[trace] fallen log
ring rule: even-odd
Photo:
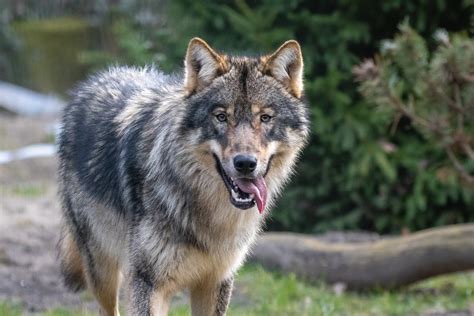
[[[373,242],[352,244],[322,242],[313,236],[291,233],[267,233],[260,237],[249,260],[258,263],[267,268],[281,271],[287,273],[295,273],[298,277],[312,282],[323,281],[330,284],[339,283],[345,284],[348,289],[360,290],[372,288],[394,288],[406,285],[430,277],[443,274],[474,269],[474,224],[463,224],[425,230],[405,236],[390,238]]]

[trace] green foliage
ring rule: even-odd
[[[98,41],[101,44],[90,50],[84,51],[80,54],[79,59],[80,63],[91,66],[94,69],[100,69],[109,64],[128,64],[138,66],[143,66],[154,61],[154,52],[155,48],[150,41],[149,36],[140,24],[135,21],[131,12],[127,12],[128,7],[124,8],[113,7],[103,16],[99,27],[101,35]]]
[[[432,147],[446,152],[445,159],[450,161],[452,168],[442,166],[445,176],[439,175],[447,181],[446,175],[457,172],[467,187],[474,187],[474,65],[474,41],[464,36],[455,36],[451,41],[447,32],[439,30],[436,34],[438,44],[432,55],[428,50],[425,41],[406,22],[400,26],[400,32],[393,41],[386,41],[376,61],[369,59],[353,70],[361,84],[360,90],[367,100],[379,106],[382,111],[389,111],[395,124],[402,117],[409,119],[411,124]],[[438,161],[443,165],[450,165],[445,161]]]
[[[4,80],[9,77],[11,81],[16,81],[20,75],[18,69],[13,65],[19,63],[18,53],[20,46],[19,40],[15,37],[13,32],[9,24],[8,15],[4,14],[0,16],[0,80]],[[0,14],[2,13],[0,10]]]
[[[422,36],[428,38],[440,27],[453,31],[467,31],[470,26],[470,9],[465,1],[450,1],[448,11],[448,0],[412,2],[397,0],[377,2],[364,0],[314,1],[305,0],[249,1],[242,0],[211,2],[184,0],[169,2],[160,16],[165,20],[158,28],[136,23],[136,19],[130,17],[125,27],[114,33],[119,39],[119,61],[142,63],[148,59],[154,60],[163,69],[170,70],[180,66],[189,39],[194,36],[204,37],[214,47],[237,53],[252,54],[272,51],[288,38],[295,38],[301,43],[305,60],[306,96],[311,107],[313,136],[298,168],[297,176],[285,192],[268,228],[312,232],[331,229],[369,229],[381,232],[398,231],[405,227],[414,230],[432,226],[473,220],[474,199],[471,190],[461,186],[456,177],[447,176],[444,168],[445,155],[439,147],[427,142],[423,134],[413,127],[406,118],[401,118],[394,134],[392,112],[372,107],[359,95],[351,71],[361,58],[372,56],[376,51],[380,41],[395,34],[399,22],[407,18]],[[412,88],[410,76],[418,73],[417,65],[412,60],[426,59],[434,42],[423,43],[412,48],[412,56],[401,61],[407,72],[403,79],[396,82]],[[144,50],[143,41],[151,44]],[[153,53],[160,52],[159,58],[153,57]]]
[[[280,201],[268,229],[314,232],[329,229],[367,229],[382,232],[397,232],[406,227],[412,230],[433,226],[474,220],[474,199],[472,190],[462,185],[459,179],[447,167],[446,152],[437,144],[428,140],[426,132],[416,127],[408,117],[400,116],[394,124],[393,118],[394,112],[385,107],[375,107],[360,96],[351,71],[360,60],[374,55],[382,42],[382,48],[388,48],[390,43],[381,41],[395,36],[399,22],[407,19],[413,27],[415,41],[403,43],[400,37],[400,45],[415,45],[402,48],[409,56],[392,60],[395,77],[389,82],[393,89],[402,95],[403,102],[423,94],[418,77],[428,66],[428,77],[448,60],[456,61],[462,54],[449,55],[447,51],[432,56],[436,43],[431,37],[440,27],[450,32],[463,32],[466,37],[472,30],[472,1],[462,0],[413,1],[395,0],[380,1],[356,0],[317,1],[301,0],[242,0],[206,2],[193,0],[145,2],[123,0],[105,10],[91,9],[100,18],[102,47],[98,50],[89,50],[80,55],[82,62],[97,67],[110,63],[143,64],[153,62],[166,71],[179,70],[189,38],[196,36],[204,37],[213,47],[234,53],[253,54],[272,51],[289,38],[297,39],[302,45],[305,62],[305,78],[306,96],[311,107],[312,139],[299,164],[296,176]],[[472,162],[461,158],[463,168],[472,168]],[[432,94],[433,105],[443,101]],[[470,99],[472,91],[461,97]],[[464,68],[472,76],[472,68]]]

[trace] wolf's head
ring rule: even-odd
[[[209,166],[208,172],[219,174],[223,184],[227,189],[231,202],[236,208],[247,209],[256,204],[260,213],[265,209],[268,196],[267,181],[271,188],[277,190],[280,184],[286,179],[292,168],[295,158],[306,142],[308,134],[308,110],[303,101],[303,61],[299,44],[295,41],[287,41],[272,54],[256,58],[227,56],[218,53],[205,42],[197,37],[190,41],[185,61],[185,72],[184,85],[186,92],[187,113],[183,128],[198,139],[201,161]]]

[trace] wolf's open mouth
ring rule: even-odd
[[[236,207],[244,210],[253,207],[256,203],[260,213],[262,213],[265,207],[267,196],[267,191],[265,182],[262,176],[254,179],[241,178],[235,179],[229,176],[225,171],[217,156],[214,156],[216,163],[217,169],[223,180],[229,192],[231,203]]]

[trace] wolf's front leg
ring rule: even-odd
[[[206,281],[202,282],[197,286],[191,289],[191,294],[192,316],[222,316],[226,314],[233,286],[233,277],[230,277],[222,282],[215,283],[217,282]]]
[[[152,276],[146,273],[134,273],[131,282],[131,292],[129,304],[130,306],[130,315],[137,316],[166,316],[168,312],[170,300],[170,295],[163,290],[154,280]]]

